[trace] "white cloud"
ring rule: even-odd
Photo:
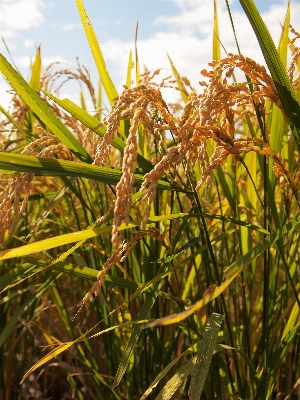
[[[33,48],[35,45],[36,44],[34,40],[26,39],[24,41],[24,46],[28,48]]]
[[[156,32],[145,39],[138,39],[139,62],[142,72],[144,64],[150,69],[164,68],[162,76],[171,75],[171,69],[166,52],[170,56],[179,72],[189,78],[192,84],[197,90],[201,90],[198,83],[202,78],[199,72],[204,68],[208,68],[208,63],[212,58],[213,12],[213,0],[172,0],[178,7],[177,14],[162,16],[154,20]],[[134,50],[134,41],[125,41],[121,39],[108,39],[100,42],[102,51],[112,78],[116,85],[119,92],[123,89],[121,85],[125,83],[129,50]],[[239,2],[236,0],[229,1],[237,35],[243,55],[253,58],[256,62],[265,63],[257,40],[246,16],[242,10],[233,6]],[[32,24],[41,23],[43,17],[41,13],[42,0],[0,0],[0,25],[3,18],[3,7],[9,8],[15,4],[23,5],[18,14],[28,15]],[[222,43],[228,52],[237,53],[237,50],[226,6],[224,0],[217,0],[219,21],[220,37]],[[277,4],[270,7],[262,16],[277,46],[281,30],[280,24],[284,21],[286,10],[286,4],[282,5]],[[291,22],[296,30],[300,30],[299,16],[300,12],[300,1],[293,0],[291,7]],[[48,58],[43,57],[43,68],[51,62],[58,61],[65,62],[64,57],[56,56]],[[30,64],[30,57],[22,57],[15,61],[18,66],[29,68]],[[70,32],[77,28],[78,24],[70,23],[61,26],[64,32]],[[25,4],[30,4],[35,11],[35,20],[29,12],[24,13]],[[26,47],[33,47],[33,41],[26,39],[24,43]],[[57,22],[52,21],[53,27],[58,26]],[[172,101],[167,96],[166,101]],[[73,96],[71,92],[68,97]],[[131,75],[134,76],[134,69]]]
[[[49,64],[57,62],[60,63],[67,63],[67,61],[63,58],[61,56],[53,55],[54,56],[46,57],[42,57],[42,64],[45,69]],[[17,67],[22,67],[29,68],[31,64],[32,61],[34,61],[34,57],[24,56],[17,58],[16,63],[19,66]]]
[[[192,84],[197,90],[201,90],[198,83],[202,78],[200,71],[205,68],[209,68],[208,63],[212,58],[213,16],[213,2],[209,0],[203,0],[199,2],[192,0],[173,0],[179,7],[178,15],[160,17],[156,19],[155,23],[167,31],[154,34],[146,39],[138,40],[138,51],[141,70],[145,63],[149,69],[165,68],[164,76],[171,74],[170,65],[166,53],[170,56],[178,71],[189,78]],[[114,72],[114,80],[120,89],[125,80],[129,50],[134,50],[134,43],[117,40],[108,40],[100,45],[105,59],[109,65],[108,69]],[[261,50],[252,28],[246,16],[242,10],[232,9],[231,10],[240,47],[243,55],[250,57],[260,64],[265,64]],[[227,52],[238,53],[227,9],[223,1],[218,1],[218,11],[220,38]],[[281,30],[281,25],[284,21],[286,10],[286,5],[273,5],[267,12],[263,13],[262,17],[270,31],[277,47]],[[300,2],[294,2],[291,7],[291,21],[296,30],[300,31],[300,26],[297,18],[300,14]],[[237,70],[237,77],[242,76]],[[226,56],[223,49],[222,56]]]
[[[156,81],[159,82],[161,78],[171,75],[172,71],[167,55],[168,53],[178,71],[183,75],[187,76],[195,87],[199,90],[198,83],[200,79],[200,70],[207,67],[207,62],[211,61],[211,49],[207,44],[207,40],[202,40],[194,36],[184,36],[174,32],[172,33],[158,33],[147,39],[143,40],[138,40],[138,54],[141,73],[145,64],[149,70],[154,70],[158,68],[163,68]],[[105,60],[109,66],[108,69],[113,74],[112,78],[117,86],[117,91],[123,91],[122,84],[125,84],[127,69],[129,50],[134,50],[134,46],[133,42],[122,42],[119,40],[111,40],[103,43],[101,47]],[[174,99],[174,91],[167,90],[163,90],[164,99],[168,102],[175,102],[181,97],[176,91]],[[135,70],[132,70],[132,79],[135,75]]]
[[[40,10],[43,5],[42,0],[1,0],[0,5],[0,22],[2,29],[6,28],[10,30],[21,30],[25,29],[27,30],[31,28],[40,26],[44,22],[44,18]]]
[[[155,20],[155,24],[167,27],[171,30],[175,30],[183,35],[189,35],[198,33],[202,34],[206,34],[208,29],[211,29],[213,18],[213,4],[211,0],[202,0],[201,2],[189,1],[182,3],[179,14],[170,17],[168,16],[160,16]]]
[[[166,16],[161,16],[155,20],[155,24],[167,27],[171,32],[176,26],[176,31],[182,35],[195,36],[207,41],[207,45],[211,47],[211,41],[213,29],[213,4],[211,0],[202,0],[200,3],[193,0],[173,0],[180,8],[180,12],[176,15],[170,17]],[[256,56],[260,53],[257,40],[246,16],[242,10],[237,12],[232,5],[231,11],[239,43],[241,47],[245,52]],[[237,51],[227,9],[224,1],[217,1],[220,36],[220,38],[227,51]],[[276,45],[279,39],[281,30],[280,26],[284,21],[287,6],[285,5],[272,5],[269,11],[262,14],[262,17],[270,31]],[[291,6],[291,23],[299,26],[300,2],[293,2]],[[254,48],[259,49],[256,52]]]
[[[69,32],[74,30],[79,27],[81,26],[79,24],[69,23],[70,24],[66,24],[62,26],[62,30],[66,32]]]

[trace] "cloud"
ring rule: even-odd
[[[27,30],[34,27],[39,27],[44,21],[43,15],[40,10],[44,4],[42,0],[1,0],[0,5],[0,22],[2,29],[5,29],[13,31],[16,30]]]
[[[69,23],[70,24],[65,24],[62,26],[62,30],[66,32],[69,32],[74,30],[78,28],[79,27],[81,26],[79,24]]]
[[[161,32],[151,36],[150,38],[142,40],[138,40],[138,54],[141,72],[144,70],[144,65],[150,70],[154,70],[158,68],[163,68],[156,81],[159,82],[161,78],[171,75],[172,71],[167,55],[168,53],[171,58],[178,71],[183,75],[187,76],[195,87],[199,90],[198,81],[201,80],[200,70],[207,67],[207,63],[211,60],[211,46],[207,46],[207,40],[202,40],[194,36],[184,36],[179,33],[172,32],[166,33]],[[116,85],[118,91],[123,91],[122,84],[125,84],[127,69],[128,57],[130,49],[134,51],[134,42],[122,42],[119,40],[109,40],[100,45],[107,64],[108,71],[111,71],[112,78]],[[167,90],[163,90],[164,99],[168,102],[175,102],[181,97],[176,91],[174,99],[174,91]],[[135,70],[132,70],[132,78],[134,78]]]
[[[160,32],[152,35],[146,39],[138,40],[138,51],[141,70],[144,64],[150,69],[164,68],[163,76],[171,74],[171,70],[166,52],[170,56],[178,71],[189,78],[192,84],[197,90],[202,90],[197,83],[203,79],[199,72],[205,68],[209,68],[208,64],[212,59],[213,17],[213,2],[209,0],[203,0],[199,2],[192,0],[173,0],[178,6],[178,15],[166,16],[161,16],[155,20],[156,27],[162,27]],[[134,43],[117,40],[108,40],[100,45],[108,65],[108,70],[113,71],[112,76],[117,85],[118,89],[124,84],[126,75],[129,50],[134,50]],[[230,6],[240,47],[243,55],[252,58],[257,62],[266,65],[254,32],[245,14],[241,8]],[[223,1],[218,1],[218,11],[220,39],[227,52],[237,53],[237,48],[226,6]],[[281,32],[281,25],[284,21],[286,10],[286,5],[273,5],[269,10],[263,13],[262,17],[270,31],[277,47]],[[300,14],[300,2],[294,2],[291,7],[291,21],[296,30],[300,28],[297,18]],[[245,77],[237,72],[238,79]],[[222,49],[222,58],[226,55]],[[233,0],[229,3],[234,4]]]
[[[56,63],[54,62],[61,63],[67,63],[67,61],[63,58],[61,56],[53,55],[49,57],[42,57],[42,64],[44,68],[48,67],[51,63]],[[20,57],[18,57],[16,61],[16,65],[19,67],[23,67],[28,68],[30,67],[32,61],[34,61],[34,57],[24,56]]]
[[[203,0],[199,2],[194,0],[172,0],[178,7],[176,14],[161,16],[155,19],[154,24],[158,32],[145,39],[138,39],[138,50],[141,72],[144,64],[150,69],[164,68],[162,76],[170,75],[172,71],[167,57],[168,53],[177,69],[181,74],[187,76],[196,90],[202,90],[198,82],[204,79],[200,73],[202,69],[209,69],[208,63],[212,60],[213,16],[213,0]],[[117,40],[108,40],[100,43],[102,51],[112,78],[116,85],[118,90],[122,90],[122,86],[125,82],[129,50],[134,50],[134,41]],[[251,58],[261,64],[265,65],[265,61],[255,34],[245,14],[237,0],[231,0],[229,2],[239,44],[243,55]],[[288,5],[282,0],[280,4],[274,4],[261,14],[277,47],[281,32],[281,24],[283,24]],[[223,0],[217,0],[220,38],[227,52],[237,53],[238,52],[226,5]],[[291,5],[291,22],[295,29],[299,31],[300,2],[295,0]],[[176,93],[164,90],[163,95],[166,101],[172,101],[172,96],[180,96]],[[243,74],[236,71],[237,79],[245,79]],[[222,49],[222,58],[226,55]]]
[[[184,36],[196,37],[207,41],[207,45],[211,47],[211,41],[213,29],[213,5],[211,0],[202,0],[200,3],[193,0],[173,0],[173,2],[179,6],[179,13],[170,17],[168,16],[161,16],[155,20],[155,24],[162,26],[170,31],[176,29],[177,32]],[[246,16],[241,7],[237,7],[237,2],[231,1],[231,11],[239,43],[242,49],[247,53],[258,57],[262,60],[257,40]],[[217,1],[220,34],[220,38],[227,51],[235,52],[237,51],[228,13],[227,8],[224,1]],[[284,5],[272,5],[267,12],[262,13],[262,17],[270,31],[271,34],[277,45],[280,36],[281,28],[280,24],[284,22],[287,7],[285,3]],[[299,24],[300,2],[293,2],[291,9],[291,22],[297,25]]]
[[[24,41],[24,46],[28,48],[33,48],[36,44],[34,40],[26,39]]]
[[[195,88],[201,90],[198,83],[202,78],[199,72],[204,68],[208,68],[208,63],[212,58],[213,16],[213,0],[203,0],[199,2],[194,0],[172,0],[177,7],[177,13],[158,17],[154,21],[155,33],[150,34],[147,38],[138,39],[138,49],[140,66],[142,72],[144,64],[150,69],[163,68],[162,76],[171,75],[171,68],[167,56],[167,52],[180,73],[188,77]],[[126,41],[121,38],[115,39],[109,39],[109,30],[106,36],[101,36],[100,45],[109,71],[118,91],[121,91],[126,78],[129,49],[134,50],[134,41]],[[257,62],[263,64],[264,60],[259,45],[252,28],[237,0],[229,1],[239,44],[243,55],[253,58]],[[217,0],[220,35],[220,39],[227,52],[237,53],[235,41],[226,6],[224,0]],[[277,4],[271,6],[262,15],[263,19],[268,27],[277,47],[281,31],[281,25],[284,21],[287,5]],[[41,17],[33,18],[29,15],[33,27],[35,23],[41,23],[43,17],[41,13],[43,5],[42,0],[0,0],[0,18],[2,18],[2,10],[4,5],[8,10],[8,5],[19,4],[30,4]],[[295,29],[299,31],[300,26],[297,18],[300,14],[300,1],[293,0],[291,7],[291,22]],[[23,57],[15,62],[24,67],[30,67],[30,57]],[[51,60],[43,58],[43,66],[45,67],[52,61],[66,61],[61,57],[52,55]],[[69,23],[62,26],[63,32],[70,32],[77,28],[78,24]],[[98,75],[94,67],[93,81],[97,83]],[[32,41],[27,40],[25,46],[34,46]],[[25,27],[18,27],[18,29],[28,29]],[[29,13],[25,12],[26,18]],[[226,55],[223,50],[222,56]]]

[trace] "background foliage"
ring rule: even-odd
[[[289,25],[290,3],[287,9],[280,42],[276,48],[252,0],[240,0],[255,32],[270,72],[244,56],[229,54],[221,61],[216,2],[214,24],[213,61],[203,73],[203,92],[198,94],[169,58],[173,76],[158,83],[160,70],[141,72],[130,51],[125,91],[119,96],[112,82],[92,26],[81,0],[77,0],[79,13],[101,80],[96,91],[86,68],[79,63],[76,69],[57,71],[51,66],[42,72],[40,48],[32,65],[31,79],[27,83],[1,54],[0,71],[14,89],[10,112],[0,108],[6,119],[2,123],[0,162],[1,183],[0,238],[3,250],[0,254],[1,279],[0,387],[2,399],[88,399],[184,399],[229,399],[299,399],[299,336],[299,178],[300,119],[299,98],[299,34]],[[95,112],[87,113],[86,98],[81,90],[81,107],[68,100],[56,98],[54,88],[73,78],[87,87]],[[167,87],[180,92],[182,100],[179,104],[166,104],[161,94]],[[239,68],[245,75],[244,82],[238,83],[234,74]],[[103,110],[103,89],[111,106],[110,110]],[[291,63],[288,67],[288,48],[291,52]]]

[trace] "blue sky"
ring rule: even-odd
[[[170,55],[179,71],[190,79],[195,86],[201,78],[200,70],[206,67],[212,56],[213,0],[84,0],[85,8],[94,27],[111,76],[119,91],[125,81],[129,49],[134,50],[134,36],[137,19],[139,24],[138,46],[141,69],[145,63],[149,69],[164,68],[169,75],[169,66],[166,51]],[[94,84],[97,85],[97,74],[86,38],[78,14],[75,0],[0,0],[0,33],[6,41],[14,61],[27,79],[29,75],[30,58],[34,57],[37,47],[41,44],[43,64],[45,68],[50,61],[61,61],[67,63],[62,65],[64,69],[69,65],[76,66],[76,56],[91,72]],[[243,54],[263,63],[263,59],[251,28],[242,10],[238,0],[229,0],[240,44]],[[255,2],[277,44],[280,34],[280,25],[284,20],[288,0],[256,0]],[[236,52],[233,35],[230,26],[225,0],[217,0],[221,40],[227,51]],[[295,29],[300,31],[300,0],[292,0],[291,21]],[[60,97],[68,97],[78,102],[78,90],[71,84],[66,84],[60,93]],[[0,104],[7,106],[8,97],[4,90],[8,86],[0,77]],[[1,41],[0,50],[10,61],[9,55]]]

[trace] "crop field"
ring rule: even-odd
[[[195,90],[187,77],[181,75],[169,56],[172,77],[161,77],[160,70],[142,72],[138,63],[137,49],[129,54],[127,76],[123,92],[118,93],[111,79],[92,24],[81,0],[76,0],[80,17],[101,81],[92,83],[88,70],[79,61],[76,69],[42,68],[40,47],[31,66],[31,76],[28,83],[1,53],[0,71],[13,90],[9,111],[0,106],[3,118],[0,124],[0,358],[0,400],[57,399],[129,399],[189,399],[300,400],[300,234],[299,193],[300,171],[300,34],[289,24],[292,5],[288,4],[279,44],[274,42],[252,0],[239,0],[255,33],[268,68],[240,53],[237,37],[237,52],[222,59],[216,3],[215,10],[212,59],[201,73],[201,91]],[[80,91],[81,105],[57,97],[55,88],[73,78],[88,90],[89,99]],[[163,99],[166,88],[181,96],[181,101],[169,104]],[[87,110],[87,101],[93,104],[93,112]],[[104,97],[111,106],[103,109]]]

